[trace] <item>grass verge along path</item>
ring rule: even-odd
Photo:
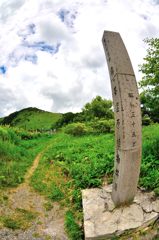
[[[27,239],[32,240],[38,237],[42,240],[61,239],[67,240],[66,234],[64,230],[64,210],[60,209],[59,203],[53,203],[37,192],[30,186],[30,180],[35,171],[38,166],[40,160],[45,149],[37,155],[34,160],[32,166],[28,170],[24,178],[24,182],[19,185],[18,187],[10,189],[6,191],[1,192],[2,194],[0,212],[1,212],[0,221],[0,240],[11,239],[18,239],[16,240]]]

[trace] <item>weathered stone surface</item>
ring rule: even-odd
[[[102,213],[100,217],[97,221],[95,225],[95,234],[101,237],[103,237],[106,231],[107,231],[107,235],[110,236],[115,232],[118,230],[118,220],[120,219],[121,213],[121,209],[116,209],[116,211],[110,212],[108,211],[104,213]]]
[[[119,220],[118,229],[120,231],[125,231],[127,229],[133,229],[137,228],[141,226],[144,220],[143,210],[142,209],[139,205],[135,204],[131,204],[130,206],[126,207],[122,207],[122,213]]]
[[[88,239],[96,239],[95,228],[93,227],[95,227],[94,223],[88,220],[89,221],[86,221],[84,222],[85,236],[88,236],[87,240]]]
[[[112,198],[116,206],[124,204],[129,203],[133,200],[137,190],[137,185],[139,177],[141,156],[141,113],[139,95],[138,91],[135,77],[131,62],[124,44],[121,38],[119,33],[107,31],[104,31],[103,38],[102,40],[107,60],[108,67],[110,76],[113,100],[115,119],[115,156],[114,175],[112,195]]]
[[[159,216],[158,208],[159,206],[159,199],[155,200],[153,192],[149,193],[142,192],[139,188],[136,195],[136,196],[132,204],[128,206],[122,206],[119,208],[115,208],[114,204],[111,198],[111,185],[105,186],[99,189],[100,188],[91,189],[87,189],[82,191],[83,206],[84,216],[84,222],[85,240],[106,239],[116,235],[120,235],[128,230],[133,230],[142,229],[146,227],[150,224],[154,222]]]
[[[140,204],[142,204],[149,199],[150,201],[150,199],[153,200],[155,196],[154,192],[148,192],[141,191],[141,189],[138,189],[138,190],[134,199],[134,202]],[[143,192],[144,192],[144,196],[143,193]]]
[[[152,212],[153,208],[152,207],[152,201],[151,203],[148,199],[144,201],[141,203],[141,205],[144,211],[148,213],[151,212]]]
[[[152,205],[152,207],[154,211],[159,213],[159,198],[158,200],[153,202]]]
[[[158,219],[159,215],[157,212],[152,211],[151,213],[144,213],[144,222],[141,227],[144,228],[148,226],[153,222]]]

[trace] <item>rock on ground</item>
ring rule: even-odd
[[[107,186],[100,188],[82,190],[83,204],[84,218],[84,222],[85,240],[104,239],[108,239],[114,236],[119,236],[127,231],[134,230],[140,230],[145,228],[154,222],[159,218],[159,199],[154,199],[154,193],[152,192],[149,193],[143,192],[139,189],[138,190],[135,198],[132,204],[128,206],[123,206],[119,208],[115,208],[114,204],[111,198],[111,186]]]

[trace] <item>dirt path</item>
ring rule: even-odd
[[[40,159],[43,153],[44,152],[42,152],[38,154],[34,160],[32,167],[29,169],[24,178],[24,182],[25,184],[29,184],[30,179],[32,176],[34,172],[38,166]]]
[[[21,229],[14,230],[0,226],[0,239],[3,240],[66,240],[68,239],[64,230],[64,210],[60,209],[59,203],[53,203],[48,200],[43,196],[38,193],[32,188],[29,185],[31,177],[38,166],[41,157],[44,152],[40,152],[35,158],[33,164],[26,174],[23,183],[16,188],[8,190],[8,192],[4,193],[8,197],[7,201],[3,202],[0,207],[0,213],[2,217],[13,219],[17,222],[21,223]]]

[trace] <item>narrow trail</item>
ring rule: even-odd
[[[22,184],[29,184],[30,179],[32,176],[34,172],[38,166],[40,159],[43,153],[44,152],[42,152],[38,154],[34,160],[33,164],[26,174],[24,178],[24,183]]]
[[[37,217],[34,219],[30,219],[30,224],[29,228],[25,229],[25,231],[21,229],[14,230],[5,228],[0,228],[0,239],[3,240],[62,240],[66,240],[68,239],[65,232],[64,227],[64,216],[65,212],[64,209],[61,209],[59,204],[51,202],[51,206],[48,211],[45,206],[48,204],[48,200],[33,189],[29,184],[32,176],[38,165],[44,151],[41,151],[35,158],[32,165],[26,174],[24,178],[24,182],[17,187],[18,188],[10,189],[7,194],[8,196],[8,204],[0,207],[0,211],[1,215],[6,216],[16,216],[17,211],[26,212],[33,213]]]

